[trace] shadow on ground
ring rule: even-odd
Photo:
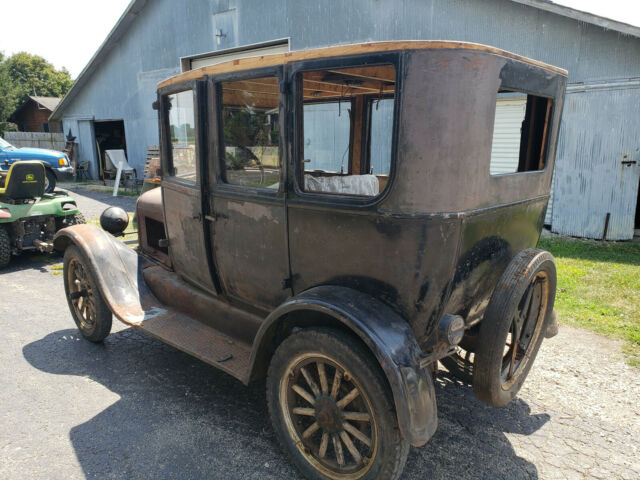
[[[119,395],[119,400],[86,422],[71,428],[70,438],[86,478],[178,478],[182,479],[255,478],[298,478],[278,447],[268,417],[264,392],[264,382],[257,382],[248,387],[214,368],[131,329],[112,333],[103,344],[93,344],[80,338],[76,329],[56,331],[22,348],[24,357],[35,368],[51,374],[87,377]],[[503,409],[489,408],[477,401],[469,388],[446,375],[441,375],[437,382],[440,427],[434,438],[423,448],[412,450],[402,479],[447,478],[506,478],[537,478],[537,469],[533,464],[517,456],[504,433],[531,434],[548,421],[548,415],[531,415],[529,406],[519,398]]]
[[[12,256],[9,265],[0,271],[1,274],[29,270],[36,270],[45,273],[50,273],[50,269],[53,265],[63,262],[63,256],[56,252],[49,254],[33,251],[26,251],[16,256]]]

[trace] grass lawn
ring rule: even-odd
[[[589,329],[602,334],[627,340],[624,350],[629,364],[640,367],[640,243],[620,242],[601,242],[562,238],[542,238],[538,247],[549,251],[555,256],[558,270],[558,282],[555,306],[560,323]]]

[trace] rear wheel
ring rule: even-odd
[[[0,269],[6,267],[9,263],[11,259],[11,243],[9,234],[7,230],[4,226],[0,225]]]
[[[527,249],[519,253],[509,265],[496,286],[480,326],[479,334],[473,368],[473,386],[476,396],[492,406],[504,406],[515,396],[523,384],[531,368],[544,337],[546,326],[552,315],[556,286],[556,272],[554,260],[550,253],[541,250]]]
[[[45,193],[53,193],[57,182],[57,179],[54,173],[54,172],[47,168],[45,171],[46,176],[45,181]]]
[[[60,217],[56,220],[57,224],[57,230],[70,226],[74,225],[83,224],[87,223],[85,218],[82,213],[79,212],[75,214],[62,217]]]
[[[65,250],[64,259],[64,283],[68,304],[75,322],[83,337],[92,342],[100,342],[110,334],[112,323],[112,314],[97,286],[94,273],[90,263],[78,247],[70,246]]]
[[[281,444],[292,461],[308,479],[372,479],[379,478],[398,479],[408,456],[409,444],[400,436],[392,395],[378,364],[364,347],[343,332],[326,329],[308,329],[292,334],[279,346],[271,361],[267,384],[268,403],[274,429]]]

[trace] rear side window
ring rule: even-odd
[[[547,136],[553,103],[552,99],[513,91],[500,91],[497,95],[490,168],[490,174],[494,175],[543,170],[546,164],[546,153]]]
[[[229,184],[258,188],[279,189],[280,180],[279,84],[277,76],[272,76],[220,83],[221,105],[220,115],[222,128],[223,180]]]
[[[190,90],[173,94],[167,95],[167,103],[172,165],[170,172],[171,175],[186,181],[196,183],[196,129],[194,109],[194,92]]]
[[[388,181],[391,166],[393,126],[396,86],[396,71],[393,65],[336,68],[303,72],[298,75],[298,110],[301,114],[299,161],[297,176],[298,187],[304,192],[359,197],[375,197],[384,189]]]

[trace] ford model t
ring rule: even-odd
[[[490,47],[456,42],[388,42],[344,46],[242,59],[182,73],[160,84],[155,107],[159,110],[162,166],[162,187],[144,194],[137,203],[139,246],[135,251],[93,225],[77,225],[58,232],[54,246],[64,252],[64,280],[69,307],[84,338],[98,343],[110,333],[112,316],[231,374],[245,383],[266,375],[269,410],[278,439],[294,464],[309,478],[398,478],[410,447],[424,445],[437,429],[437,411],[432,372],[441,359],[454,374],[470,379],[477,397],[494,406],[506,405],[522,386],[544,337],[554,333],[555,266],[551,254],[535,249],[545,220],[567,73],[563,70]]]

